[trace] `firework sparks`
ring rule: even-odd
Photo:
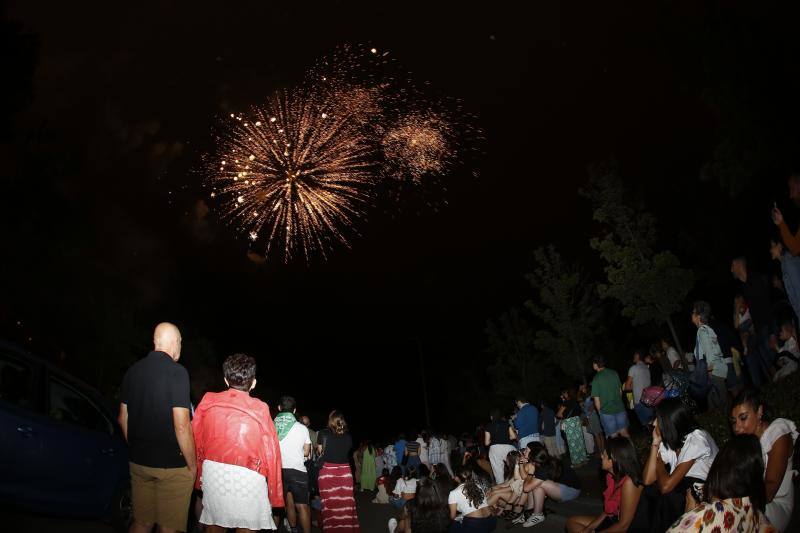
[[[314,253],[324,257],[337,245],[350,246],[350,239],[380,190],[385,190],[397,201],[403,191],[411,189],[440,196],[444,189],[439,182],[471,148],[471,140],[483,136],[470,115],[464,113],[457,101],[423,95],[411,85],[410,78],[384,50],[358,45],[340,47],[310,69],[302,86],[276,95],[263,106],[252,109],[247,115],[234,113],[227,116],[218,136],[216,153],[206,160],[206,181],[224,219],[232,225],[254,246],[265,243],[265,260],[279,255],[286,263],[301,256],[308,262]],[[375,187],[383,180],[389,187]]]
[[[381,141],[385,159],[385,168],[388,175],[398,178],[409,178],[416,182],[428,175],[441,175],[453,160],[454,152],[448,139],[452,133],[450,125],[447,121],[433,114],[412,114],[399,120],[397,124],[387,130]]]
[[[298,90],[277,95],[265,107],[253,109],[247,116],[233,114],[220,135],[217,156],[211,164],[211,195],[218,197],[225,217],[253,242],[263,238],[266,243],[266,256],[278,252],[286,262],[301,254],[308,261],[313,250],[325,255],[336,242],[348,247],[354,223],[361,219],[371,200],[370,186],[374,180],[375,148],[346,108],[336,102]]]

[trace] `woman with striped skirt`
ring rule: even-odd
[[[360,533],[360,530],[354,494],[353,478],[348,459],[353,443],[343,416],[339,411],[334,410],[329,416],[328,423],[327,434],[319,440],[325,444],[319,446],[323,464],[319,474],[318,481],[319,490],[322,503],[322,530],[326,533]]]

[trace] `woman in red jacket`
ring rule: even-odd
[[[220,393],[206,393],[197,407],[192,424],[195,438],[198,469],[197,487],[203,489],[203,509],[199,522],[208,526],[207,532],[222,533],[228,528],[235,528],[239,531],[276,529],[270,508],[284,506],[281,476],[281,456],[276,432],[267,404],[248,395],[255,385],[256,362],[253,358],[243,354],[234,354],[223,362],[224,379],[229,389]]]

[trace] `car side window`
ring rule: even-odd
[[[51,418],[88,429],[110,433],[112,432],[112,426],[106,417],[92,402],[79,392],[51,375],[49,382],[49,409],[48,413]]]
[[[9,357],[4,354],[0,354],[0,399],[22,408],[33,410],[35,408],[34,403],[34,377],[33,368],[24,362]]]

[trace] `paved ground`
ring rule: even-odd
[[[600,488],[600,479],[598,475],[599,461],[595,460],[577,471],[584,485],[583,495],[577,500],[566,504],[546,503],[546,508],[549,512],[544,523],[528,529],[517,526],[508,531],[528,531],[546,533],[563,532],[567,517],[576,514],[596,514],[600,512],[602,498]],[[33,515],[10,509],[0,509],[0,531],[12,533],[116,533],[107,523],[96,521],[68,519]],[[398,516],[397,512],[391,505],[371,504],[372,494],[357,493],[357,502],[362,533],[381,533],[388,531],[387,525],[389,518]],[[497,529],[498,532],[506,531],[506,522],[500,522]],[[321,531],[314,527],[315,532]]]

